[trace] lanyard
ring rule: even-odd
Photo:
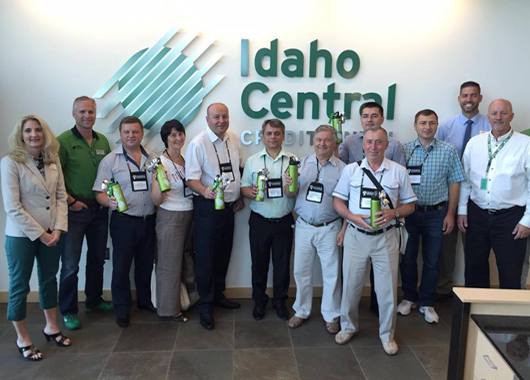
[[[437,142],[434,142],[433,146],[427,148],[426,154],[420,166],[423,166],[427,160],[430,154],[434,148],[434,144]],[[421,145],[416,145],[413,150],[410,157],[407,159],[406,164],[407,168],[409,166],[409,162],[417,148],[422,145],[420,144]]]
[[[164,152],[167,154],[167,155],[172,163],[177,174],[180,179],[184,182],[185,180],[184,176],[181,174],[174,162],[169,154],[168,150],[166,148]]]
[[[281,164],[280,177],[283,172],[283,165],[284,157],[286,157],[282,155]],[[263,156],[264,164],[264,168],[267,169],[266,164],[266,155]]]
[[[214,143],[212,141],[212,144],[214,148],[217,158],[219,166],[220,172],[222,175],[221,163],[218,154],[218,152]],[[228,157],[230,163],[231,165],[231,159],[230,152],[228,146],[227,141],[225,141],[226,149],[227,149]]]
[[[122,145],[123,151],[123,155],[124,153],[125,157],[129,172],[131,173],[129,162],[131,162],[137,167],[139,171],[143,171],[142,170],[138,165],[128,154],[123,146]],[[143,156],[148,157],[148,155],[144,152],[143,148],[141,151]]]
[[[324,165],[323,165],[319,167],[319,161],[317,157],[316,159],[317,169],[317,173],[315,181],[318,182],[319,182],[319,178],[321,170],[322,169]],[[328,161],[326,163],[330,161],[328,159]],[[364,176],[364,171],[363,174]]]
[[[512,137],[513,133],[513,128],[512,130],[508,137],[502,141],[502,142],[498,147],[492,155],[491,146],[491,134],[492,133],[488,134],[488,152],[489,158],[486,170],[486,177],[488,174],[493,160],[505,145],[510,139]]]
[[[363,169],[361,183],[361,188],[363,187],[364,177],[365,174],[364,171]],[[384,174],[384,169],[381,173],[380,179],[379,180],[380,185]],[[375,186],[376,186],[376,184],[372,184]]]

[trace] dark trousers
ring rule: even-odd
[[[520,289],[522,268],[526,252],[527,239],[514,239],[513,231],[525,212],[525,207],[514,207],[494,212],[489,212],[480,208],[470,200],[468,204],[468,226],[465,238],[465,287],[490,288],[489,259],[490,251],[493,247],[499,274],[500,288],[511,289]]]
[[[156,214],[146,217],[135,217],[113,211],[110,222],[110,232],[113,244],[113,269],[111,286],[114,310],[118,317],[123,317],[129,314],[131,308],[130,271],[133,259],[135,264],[134,274],[138,306],[146,306],[151,304],[151,278],[153,267],[156,238],[155,234]]]
[[[256,304],[266,305],[269,298],[266,292],[269,265],[272,249],[273,273],[273,304],[282,304],[286,301],[290,280],[290,258],[292,249],[294,217],[291,213],[282,218],[273,220],[269,220],[252,211],[249,220],[250,232],[249,230],[252,265],[252,296]]]
[[[194,231],[194,239],[196,251],[196,280],[198,293],[200,297],[199,306],[199,312],[202,314],[211,314],[213,309],[213,302],[224,299],[225,280],[231,255],[233,241],[234,223],[234,212],[230,204],[223,210],[215,210],[214,204],[214,200],[208,200],[202,197],[194,196],[193,200],[194,206],[194,218],[195,222]]]
[[[68,212],[68,233],[64,234],[64,248],[61,255],[61,266],[59,296],[59,307],[62,314],[67,315],[78,314],[78,275],[83,243],[86,235],[87,247],[85,285],[86,303],[87,307],[94,309],[102,302],[103,275],[108,235],[108,208],[96,206],[91,208]]]
[[[428,210],[426,211],[418,209],[412,214],[407,217],[405,225],[409,236],[405,253],[402,258],[400,266],[401,274],[402,288],[404,292],[404,298],[409,301],[414,302],[420,301],[420,306],[433,306],[435,293],[439,277],[439,263],[442,252],[444,239],[443,230],[443,222],[447,212],[447,205],[442,208],[437,210]],[[423,266],[422,270],[420,290],[419,295],[417,290],[418,278],[418,268],[417,259],[419,251],[420,237],[422,242],[422,250]]]

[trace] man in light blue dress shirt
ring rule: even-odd
[[[290,281],[290,260],[292,247],[294,218],[292,214],[295,202],[294,198],[288,198],[283,192],[283,173],[288,168],[291,154],[283,150],[282,146],[285,136],[285,125],[278,119],[264,120],[262,127],[262,137],[265,147],[262,151],[251,156],[246,161],[241,182],[241,194],[250,200],[249,236],[252,264],[252,297],[255,303],[253,314],[254,319],[259,320],[263,319],[265,315],[265,309],[269,299],[266,293],[270,258],[272,253],[273,269],[273,307],[280,319],[289,320],[289,313],[285,304]],[[255,200],[258,195],[257,179],[260,171],[268,171],[265,194],[260,194],[261,200]]]
[[[461,158],[469,139],[481,133],[486,132],[491,130],[491,126],[488,120],[487,116],[479,113],[479,106],[483,98],[481,94],[481,89],[479,84],[475,82],[470,81],[463,83],[460,87],[460,93],[458,97],[458,102],[462,111],[460,114],[443,123],[439,126],[436,138],[453,144],[457,149]],[[440,273],[436,297],[437,300],[451,297],[453,284],[452,280],[455,264],[455,260],[459,230],[455,227],[452,232],[445,236],[442,256],[440,260]]]

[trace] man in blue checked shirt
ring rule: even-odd
[[[433,110],[425,109],[415,115],[414,128],[417,133],[417,138],[403,145],[407,168],[415,194],[418,198],[414,212],[406,218],[406,228],[409,235],[405,253],[402,259],[400,266],[404,299],[398,306],[397,313],[406,316],[419,304],[419,309],[428,323],[434,324],[438,323],[439,318],[433,307],[436,288],[439,275],[439,263],[443,248],[444,236],[452,232],[455,226],[455,216],[460,190],[460,183],[466,179],[457,149],[451,144],[434,138],[438,125],[438,116]],[[417,290],[418,276],[417,261],[420,239],[422,240],[423,267],[419,295]]]
[[[467,81],[460,86],[460,93],[458,97],[458,102],[462,112],[441,124],[440,125],[436,134],[436,138],[453,144],[457,149],[461,158],[468,141],[478,134],[490,131],[491,127],[487,117],[479,112],[479,106],[483,98],[481,94],[481,89],[479,84],[471,81]],[[453,275],[455,265],[455,261],[457,242],[459,233],[458,228],[454,228],[453,232],[445,236],[444,241],[443,253],[440,262],[440,273],[438,287],[436,295],[436,300],[452,297]]]

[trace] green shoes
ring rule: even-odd
[[[89,312],[87,313],[93,312],[97,310],[105,312],[113,311],[114,309],[112,303],[113,302],[103,301],[95,308],[92,308],[88,306],[85,306],[85,312]]]
[[[70,330],[77,330],[81,328],[81,324],[79,319],[77,315],[66,315],[68,316],[64,316],[64,323],[67,329]]]

